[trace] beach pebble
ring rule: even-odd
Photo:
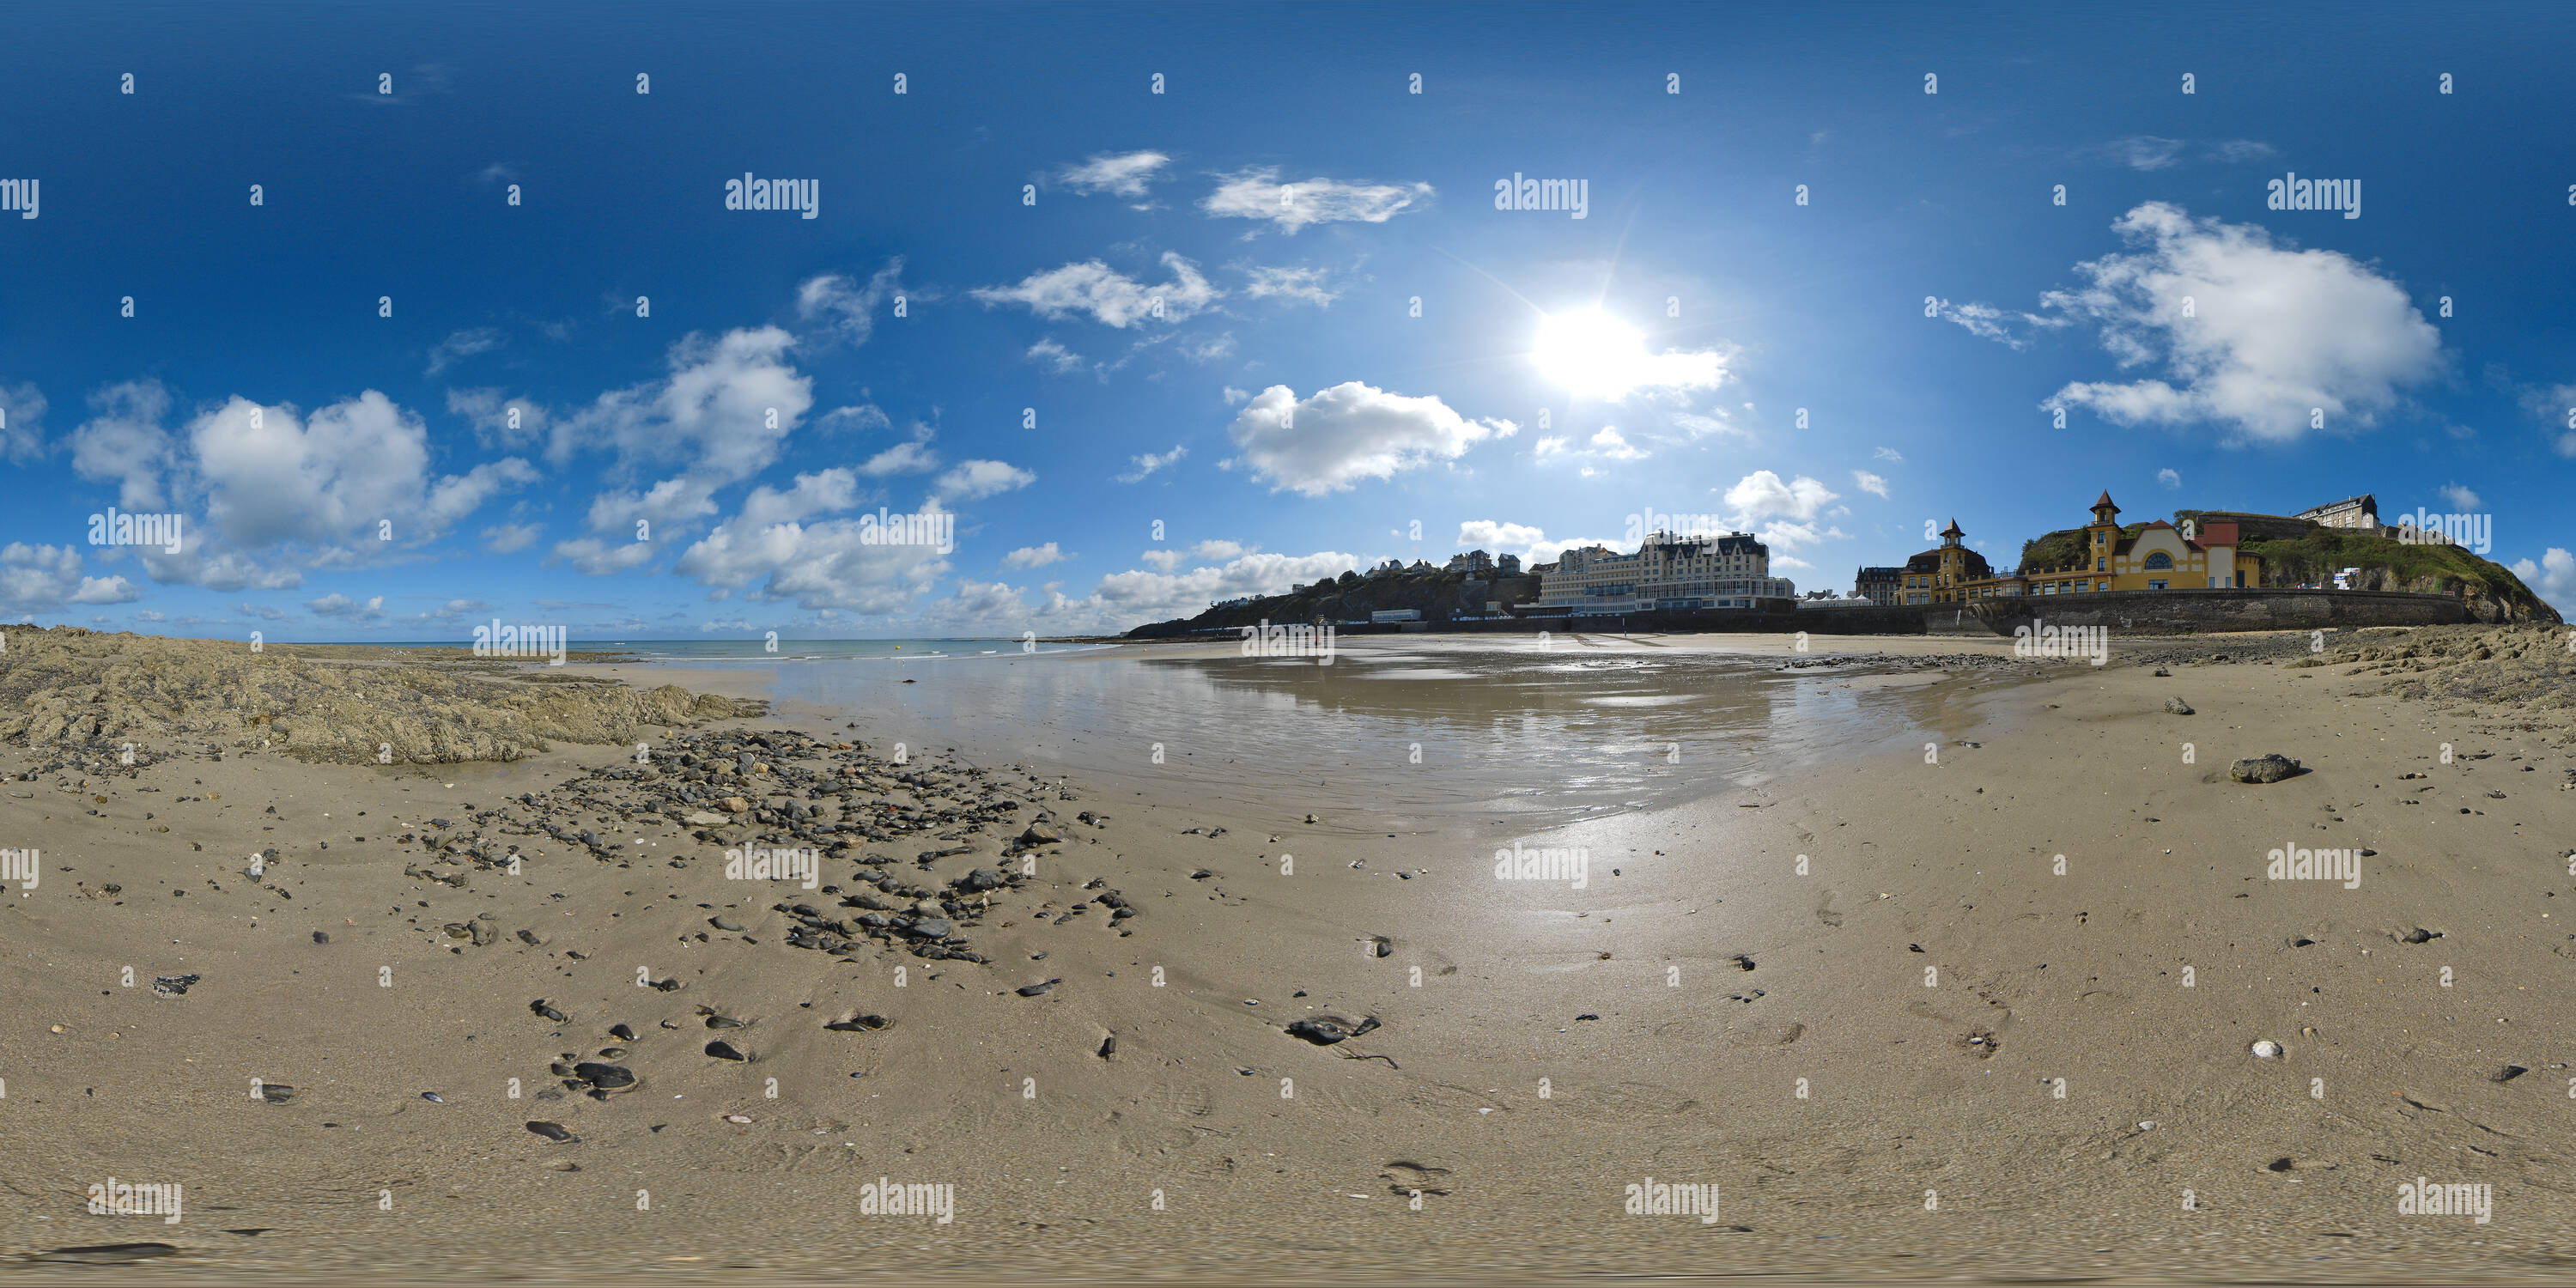
[[[750,1117],[740,1114],[729,1114],[724,1117],[726,1122],[737,1124],[748,1124],[753,1121]]]
[[[721,1040],[708,1042],[703,1052],[710,1057],[737,1062],[747,1061],[748,1057],[728,1043]]]
[[[2262,1059],[2269,1059],[2278,1057],[2282,1052],[2280,1045],[2270,1040],[2263,1040],[2253,1043],[2251,1050],[2253,1055]]]
[[[549,1121],[533,1120],[525,1123],[526,1129],[557,1143],[574,1141],[578,1138],[559,1124]]]
[[[1059,978],[1021,987],[1016,990],[1018,996],[1031,997],[1039,996],[1049,993],[1057,983],[1061,982]]]
[[[2164,710],[2169,713],[2183,715],[2189,715],[2194,714],[2194,709],[2179,698],[2169,697],[2164,701]]]
[[[709,919],[709,924],[716,929],[729,932],[740,932],[744,930],[744,926],[730,918],[722,916],[717,916]]]
[[[444,1103],[443,1097],[435,1092],[424,1092],[420,1094],[420,1098],[427,1101],[435,1103]]]
[[[2277,753],[2268,753],[2263,756],[2236,760],[2231,766],[2230,773],[2233,780],[2240,783],[2267,784],[2288,778],[2300,768],[2298,762]]]

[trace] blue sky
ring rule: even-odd
[[[94,6],[7,6],[13,109],[0,124],[0,177],[38,180],[37,218],[0,210],[0,618],[172,633],[281,639],[444,639],[494,617],[568,626],[575,638],[900,636],[1108,631],[1382,560],[1621,541],[1635,515],[1704,516],[1758,530],[1801,588],[1848,587],[1855,565],[1897,562],[1952,516],[2001,564],[2108,488],[2134,521],[2188,507],[2289,512],[2367,490],[2383,510],[2492,513],[2493,551],[2563,609],[2576,607],[2570,279],[2569,10],[2540,6],[2164,6],[2153,19],[2033,7],[972,5]],[[179,515],[180,550],[90,543],[92,515]],[[1496,209],[1497,179],[1581,180],[1584,213]],[[811,180],[815,211],[726,209],[728,178]],[[2269,180],[2357,182],[2359,214],[2267,207]],[[870,544],[878,511],[952,515],[950,547]]]

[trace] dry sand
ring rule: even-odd
[[[2008,641],[1834,640],[1879,662],[1815,669],[1803,684],[1885,690],[1904,728],[1770,775],[1683,764],[1684,791],[1541,835],[1473,815],[1390,839],[1359,805],[1317,809],[1297,784],[1221,810],[1169,771],[955,744],[1021,810],[924,866],[911,839],[857,847],[924,884],[1033,858],[1035,873],[968,920],[976,962],[926,960],[868,939],[844,957],[787,945],[788,905],[833,897],[721,877],[723,843],[772,830],[573,812],[619,859],[531,836],[521,873],[435,862],[415,837],[590,770],[632,767],[631,748],[562,743],[510,763],[310,765],[261,750],[42,772],[0,796],[0,846],[41,849],[41,880],[0,912],[2,1252],[155,1241],[173,1248],[114,1272],[149,1279],[833,1278],[1568,1279],[1603,1275],[2563,1280],[2575,1258],[2567,975],[2576,965],[2576,846],[2567,645],[2548,630],[2374,632],[2311,655],[2306,637],[2226,637],[2114,650],[2111,666],[2015,661]],[[642,1085],[599,1100],[563,1093],[548,1065],[617,1047]],[[88,1214],[87,1185],[183,1183],[184,1219]],[[2399,1214],[2399,1184],[2488,1183],[2493,1219]],[[885,749],[859,713],[788,710],[696,731],[790,728]],[[2359,882],[2266,879],[2268,849],[2357,849]],[[863,1184],[952,1185],[953,1217],[862,1214]],[[1587,881],[1497,880],[1494,849],[1581,849]],[[1719,1217],[1626,1214],[1627,1185],[1716,1185]],[[1786,650],[1778,638],[1569,641],[1601,652]],[[766,671],[649,669],[636,678],[759,697]],[[2229,761],[2273,751],[2306,771],[2271,785],[2230,782]],[[1171,644],[1059,662],[1115,668],[1226,652]],[[1319,1046],[1284,1031],[1319,1016],[1367,1033]],[[984,685],[997,671],[909,667],[918,684]],[[1066,840],[1003,858],[1040,810]],[[1057,917],[1114,889],[1139,915]],[[0,771],[24,775],[63,753],[10,745]],[[1897,662],[1975,653],[1989,662],[1926,672]],[[858,853],[825,862],[820,881],[849,888]],[[442,934],[489,912],[495,943]],[[33,1260],[20,1275],[94,1275],[96,1268]],[[880,1032],[826,1029],[856,1012],[891,1018]],[[1470,648],[1409,637],[1345,648]],[[896,792],[934,814],[951,793]]]

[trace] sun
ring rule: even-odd
[[[1641,333],[1594,307],[1543,316],[1531,356],[1542,374],[1578,396],[1618,399],[1644,381],[1649,359]]]

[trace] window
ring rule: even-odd
[[[2143,567],[2148,570],[2170,570],[2173,566],[2173,560],[2167,552],[2157,551],[2147,555]]]
[[[2168,588],[2166,579],[2152,579],[2149,583],[2149,589],[2160,591]]]
[[[2107,557],[2097,557],[2097,572],[2107,571]]]

